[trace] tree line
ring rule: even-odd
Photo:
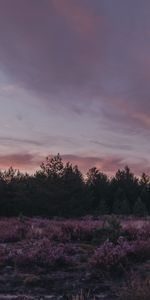
[[[124,169],[119,169],[111,179],[105,174],[95,167],[91,168],[84,177],[76,165],[74,166],[69,162],[64,164],[60,155],[58,155],[51,157],[49,155],[41,165],[39,170],[32,175],[26,173],[24,174],[19,171],[14,169],[11,167],[5,171],[0,171],[0,216],[5,216],[9,217],[22,215],[29,216],[33,216],[52,217],[56,216],[61,217],[78,217],[86,215],[93,215],[97,216],[105,214],[132,215],[142,216],[150,214],[150,180],[149,176],[143,173],[140,178],[135,176],[127,165]]]

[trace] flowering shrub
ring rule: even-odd
[[[41,240],[41,241],[30,243],[29,242],[21,243],[17,248],[17,246],[9,252],[8,256],[8,260],[10,264],[13,264],[19,266],[31,266],[35,265],[40,266],[49,267],[69,265],[73,263],[73,258],[70,254],[71,250],[63,244],[53,245],[51,244],[49,240]]]
[[[46,220],[44,221],[36,219],[33,219],[30,224],[30,228],[27,234],[27,238],[31,238],[40,239],[44,236],[52,241],[65,242],[74,241],[91,241],[93,237],[94,231],[98,228],[102,228],[102,221],[80,220],[72,220],[60,221]]]
[[[91,260],[92,265],[96,267],[107,268],[107,269],[113,266],[116,266],[120,264],[125,262],[128,254],[134,252],[134,246],[128,243],[128,242],[121,239],[120,238],[117,245],[115,245],[111,242],[107,241],[101,246],[95,250],[94,254]]]
[[[132,225],[128,226],[127,225],[124,229],[124,233],[125,233],[127,238],[130,240],[146,240],[150,239],[150,224],[145,224],[139,228],[136,227]]]
[[[62,225],[62,231],[65,236],[67,236],[70,241],[91,241],[96,225],[96,223],[95,222],[85,221],[80,221],[76,222],[71,222],[69,223],[67,222]]]
[[[109,269],[116,266],[123,265],[130,262],[135,261],[139,261],[144,260],[150,258],[150,241],[136,241],[130,242],[121,238],[120,237],[117,244],[116,245],[111,242],[107,241],[101,246],[95,250],[94,254],[90,262],[94,267],[100,267],[103,269]]]
[[[0,242],[2,243],[7,242],[5,243],[12,242],[16,242],[24,238],[26,235],[29,229],[29,226],[27,222],[22,222],[17,219],[3,219],[5,220],[0,220]]]
[[[76,220],[58,221],[51,220],[45,219],[37,219],[39,218],[28,219],[24,221],[16,218],[8,219],[0,219],[0,243],[7,242],[16,242],[22,239],[40,239],[44,237],[48,238],[52,241],[57,241],[62,242],[73,241],[88,240],[92,239],[92,234],[96,227],[100,227],[102,223],[101,221],[94,221],[86,220],[80,221]]]
[[[109,269],[132,262],[136,262],[143,261],[150,258],[150,225],[144,222],[140,228],[132,224],[126,224],[122,227],[115,222],[104,225],[101,220],[93,220],[89,219],[81,220],[52,220],[36,218],[30,219],[20,219],[14,218],[12,219],[0,219],[0,265],[9,264],[20,266],[30,266],[37,265],[47,267],[55,267],[63,265],[69,265],[73,263],[85,262],[89,261],[94,267],[99,267],[105,269]],[[94,238],[95,238],[99,247],[95,249]],[[89,255],[92,256],[89,260]]]

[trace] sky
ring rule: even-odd
[[[144,0],[12,0],[0,0],[0,168],[3,169],[12,166],[23,171],[34,172],[40,165],[45,156],[60,153],[65,161],[70,160],[73,164],[77,164],[84,173],[90,168],[95,166],[104,172],[111,174],[128,164],[137,175],[144,172],[150,175],[150,56],[150,0]]]

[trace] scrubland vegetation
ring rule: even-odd
[[[115,215],[95,220],[91,218],[60,220],[53,220],[37,218],[29,218],[21,216],[20,218],[4,218],[0,220],[0,289],[5,293],[5,284],[2,289],[3,275],[8,279],[7,288],[11,293],[15,293],[15,288],[27,293],[50,294],[56,297],[60,295],[67,299],[89,299],[103,295],[108,299],[111,297],[117,297],[115,299],[130,300],[133,295],[133,289],[135,289],[137,295],[134,299],[148,299],[144,293],[149,293],[150,289],[149,285],[150,279],[149,274],[144,271],[144,278],[141,275],[143,271],[139,269],[150,261],[150,226],[149,219],[138,220],[116,219]],[[139,298],[138,294],[143,293],[143,298]],[[133,276],[131,280],[126,282],[129,276]],[[146,288],[141,289],[146,284]],[[138,289],[135,287],[138,283]]]

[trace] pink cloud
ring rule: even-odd
[[[110,177],[111,176],[119,169],[123,169],[126,164],[128,164],[128,160],[122,157],[116,155],[114,156],[93,157],[91,156],[82,156],[78,155],[66,154],[67,155],[62,155],[62,158],[64,163],[68,162],[68,161],[74,165],[78,165],[79,169],[85,174],[90,168],[94,167],[98,168],[101,172],[107,173]],[[26,171],[31,173],[34,172],[39,169],[42,162],[45,158],[44,156],[37,154],[33,154],[25,153],[21,154],[17,153],[11,153],[13,154],[0,155],[0,169],[6,169],[10,167],[11,166],[24,172]],[[143,172],[147,172],[145,173],[150,174],[150,165],[146,159],[140,159],[136,162],[129,163],[129,167],[134,171],[136,175],[140,175]]]
[[[125,165],[129,165],[130,168],[134,171],[136,175],[140,175],[143,172],[150,173],[150,166],[149,162],[145,159],[139,159],[136,161],[129,162],[129,160],[124,157],[122,157],[118,155],[111,155],[95,157],[89,156],[85,156],[71,155],[67,154],[69,155],[62,155],[63,159],[65,162],[70,161],[70,162],[79,166],[79,169],[81,169],[83,173],[86,173],[89,169],[93,167],[97,167],[100,171],[104,172],[111,176],[119,169],[121,169],[125,167]]]
[[[85,3],[81,1],[79,2],[75,2],[68,0],[52,0],[54,8],[56,9],[59,14],[64,16],[73,27],[75,31],[79,32],[79,33],[91,38],[91,35],[95,34],[98,25],[104,25],[104,17],[102,16],[98,16],[91,11]]]
[[[32,154],[25,153],[19,154],[21,153],[11,153],[13,154],[0,155],[0,169],[6,169],[10,167],[11,166],[16,169],[20,169],[22,171],[30,171],[35,170],[40,163],[41,163],[42,159],[40,156]]]

